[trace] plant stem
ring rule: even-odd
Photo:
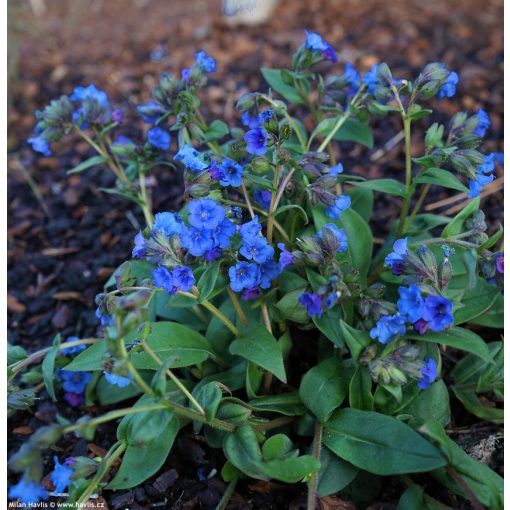
[[[271,197],[270,205],[268,213],[267,232],[267,236],[268,244],[272,244],[273,236],[274,216],[276,200],[276,196],[274,192],[272,192]],[[278,189],[279,178],[280,176],[281,166],[277,165],[275,169],[274,177],[273,182],[273,188]]]
[[[274,207],[275,211],[277,209],[282,196],[285,191],[285,189],[292,177],[292,176],[296,170],[295,168],[292,168],[286,175],[281,184],[278,190],[275,201]]]
[[[411,226],[414,219],[414,218],[421,208],[426,197],[430,189],[431,185],[432,184],[427,184],[425,185],[424,185],[417,201],[411,213],[411,214],[407,220],[407,225]]]
[[[85,491],[77,501],[77,505],[80,506],[85,504],[96,489],[102,479],[111,467],[128,446],[124,441],[113,445],[105,456],[98,468],[97,472]]]
[[[205,415],[205,411],[188,390],[181,382],[173,373],[170,369],[166,369],[166,373],[168,376],[176,385],[202,415]],[[146,352],[161,366],[163,362],[147,343],[146,339],[142,339],[141,344]]]
[[[268,332],[272,335],[272,328],[270,319],[266,303],[262,301],[261,308],[262,316],[264,324]],[[273,374],[269,371],[265,370],[263,378],[263,391],[266,395],[269,392],[273,377]]]
[[[144,172],[140,172],[139,177],[140,193],[140,197],[144,205],[141,207],[148,227],[151,228],[153,223],[153,218],[149,201],[147,193],[146,184],[146,177]]]
[[[220,501],[216,507],[215,510],[224,510],[227,506],[234,491],[238,481],[238,477],[236,477],[230,482],[225,491]]]
[[[350,116],[350,111],[345,111],[344,115],[340,116],[337,122],[333,128],[321,144],[318,149],[317,152],[323,152],[325,148],[326,148],[333,137],[336,133]]]
[[[459,473],[449,464],[446,468],[448,473],[464,492],[467,498],[471,503],[474,510],[485,510],[485,508],[478,499],[469,486]]]
[[[246,203],[247,208],[248,208],[251,218],[253,219],[255,215],[254,213],[254,209],[250,200],[249,194],[248,194],[244,180],[242,180],[242,185],[241,183],[243,193]]]
[[[308,484],[307,510],[315,510],[316,506],[317,493],[318,477],[318,473],[316,472],[312,474]],[[319,460],[320,458],[322,435],[323,428],[321,423],[317,421],[315,425],[315,431],[313,443],[313,448],[312,452],[313,456]]]
[[[411,149],[411,121],[404,111],[402,114],[404,125],[405,147],[405,154],[406,177],[405,184],[405,194],[400,217],[396,235],[397,239],[402,237],[405,233],[407,216],[413,191],[412,184],[412,172]]]
[[[236,312],[244,326],[248,326],[248,321],[239,301],[236,294],[233,292],[229,285],[227,285],[226,289],[236,311]]]

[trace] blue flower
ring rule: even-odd
[[[64,390],[72,393],[81,394],[83,393],[88,383],[92,380],[92,376],[90,373],[82,371],[71,371],[64,369],[60,369],[57,373],[57,378],[62,381],[62,387]]]
[[[176,293],[176,290],[174,285],[172,273],[164,266],[159,266],[159,267],[151,271],[153,282],[155,287],[165,290],[168,293],[172,295]]]
[[[339,220],[342,213],[344,211],[351,205],[351,198],[346,195],[340,195],[335,201],[333,205],[326,207],[325,214],[329,217],[335,220]]]
[[[48,499],[48,492],[41,486],[30,480],[23,479],[16,484],[10,487],[8,495],[9,499],[18,499],[20,503],[24,505],[35,504],[42,500]]]
[[[433,359],[428,357],[423,360],[424,364],[420,371],[422,376],[418,381],[418,387],[423,390],[428,389],[435,380],[438,374],[437,369],[437,362]]]
[[[225,217],[225,209],[215,201],[208,198],[204,198],[202,199],[190,201],[188,207],[190,213],[188,219],[189,223],[193,226],[198,228],[215,229]]]
[[[220,184],[225,187],[227,186],[238,187],[242,185],[243,168],[241,165],[229,158],[225,158],[221,164],[221,177],[219,180]]]
[[[338,300],[339,298],[337,292],[330,292],[324,301],[325,304],[328,309],[332,308]]]
[[[404,287],[399,287],[398,290],[400,298],[397,302],[398,309],[401,315],[406,316],[409,322],[414,323],[422,317],[424,306],[424,301],[421,295],[420,289],[411,283],[408,288]]]
[[[41,153],[46,156],[50,156],[52,154],[49,143],[41,136],[35,136],[27,139],[27,141],[32,145],[32,149],[37,152]]]
[[[170,212],[162,212],[155,215],[155,220],[151,231],[162,231],[166,236],[170,236],[174,234],[181,234],[185,226],[182,220],[178,214]],[[136,243],[136,237],[135,239],[135,245]]]
[[[189,81],[191,74],[191,69],[187,68],[183,68],[181,71],[181,80],[185,82],[187,84]]]
[[[75,407],[83,403],[84,401],[83,394],[78,394],[70,392],[66,392],[64,395],[64,399],[73,407]]]
[[[322,298],[318,294],[310,293],[303,293],[298,300],[300,305],[307,309],[307,313],[310,318],[316,315],[320,318],[322,314]]]
[[[130,138],[123,135],[118,135],[114,140],[112,145],[134,145],[134,143]]]
[[[87,346],[85,344],[81,344],[75,346],[66,348],[61,350],[60,353],[61,354],[65,356],[68,356],[79,353],[86,349]],[[71,342],[79,340],[79,338],[75,336],[71,336],[67,338],[66,342]]]
[[[253,198],[263,209],[268,210],[269,210],[271,199],[272,194],[271,191],[267,190],[256,190],[254,194],[253,193]]]
[[[96,88],[94,84],[91,84],[86,87],[76,87],[73,92],[69,97],[73,101],[78,101],[82,102],[88,99],[92,99],[96,101],[103,108],[108,107],[109,103],[107,93],[103,91]]]
[[[100,307],[98,307],[95,313],[96,317],[100,320],[100,322],[103,327],[111,325],[113,322],[113,318],[109,315],[103,314]]]
[[[172,274],[173,286],[178,290],[186,292],[190,290],[196,282],[192,272],[190,268],[182,266],[178,266],[172,270]]]
[[[260,116],[256,115],[252,117],[247,111],[242,114],[241,120],[243,125],[250,128],[251,129],[253,129],[261,127]]]
[[[397,315],[390,316],[386,315],[379,318],[375,327],[370,330],[370,337],[378,340],[381,344],[386,344],[396,336],[398,335],[403,336],[407,330],[405,325],[406,321],[403,316],[396,314]]]
[[[266,238],[259,236],[251,239],[245,240],[239,251],[243,256],[249,260],[253,260],[259,264],[264,262],[268,259],[272,257],[274,253],[274,248],[268,244]]]
[[[146,244],[146,240],[141,231],[135,236],[134,241],[135,246],[132,251],[132,257],[142,259],[146,257],[148,252]]]
[[[213,232],[211,230],[191,227],[184,230],[181,236],[181,245],[185,248],[194,256],[203,256],[205,253],[214,248]]]
[[[262,124],[270,121],[273,115],[273,111],[272,109],[268,109],[261,112],[258,117],[259,123]]]
[[[73,469],[69,467],[69,464],[67,460],[62,464],[59,463],[58,458],[54,455],[54,460],[55,466],[54,470],[50,476],[51,480],[55,487],[54,492],[57,493],[63,493],[71,482],[74,471]]]
[[[334,177],[338,177],[339,174],[343,173],[344,169],[342,163],[339,163],[336,165],[328,168],[328,174]]]
[[[294,262],[294,257],[291,252],[288,251],[283,243],[278,243],[278,247],[281,251],[279,261],[280,270],[282,271],[287,267],[293,264]]]
[[[200,153],[190,145],[184,144],[179,150],[175,156],[175,158],[183,163],[185,167],[194,172],[200,172],[206,169],[208,165],[200,159]]]
[[[246,289],[244,290],[241,296],[241,298],[245,301],[257,299],[261,294],[261,290],[259,288],[255,287],[256,288]]]
[[[500,252],[496,254],[495,265],[496,265],[496,269],[500,274],[504,274],[504,252]]]
[[[230,286],[235,292],[239,292],[245,288],[250,289],[256,286],[258,280],[259,270],[256,264],[245,262],[237,262],[236,265],[229,268],[228,272],[230,279]]]
[[[469,179],[469,191],[467,195],[470,198],[474,198],[478,197],[481,191],[484,187],[495,179],[495,175],[485,175],[482,173],[476,173],[476,179]]]
[[[449,98],[454,96],[456,92],[456,85],[458,84],[459,78],[457,73],[452,71],[449,74],[446,80],[439,90],[437,94],[437,99]]]
[[[267,151],[267,146],[268,136],[265,130],[261,128],[256,128],[247,132],[244,136],[244,140],[247,142],[246,151],[251,154],[258,156],[264,155]]]
[[[128,377],[121,376],[114,373],[110,373],[105,371],[103,372],[105,380],[110,384],[118,386],[118,387],[123,388],[129,386],[131,383],[132,376]]]
[[[487,113],[482,109],[478,109],[476,114],[478,122],[477,127],[471,132],[475,135],[480,137],[484,137],[488,128],[490,127],[491,123],[490,119]]]
[[[244,241],[248,241],[259,235],[262,229],[262,227],[258,221],[258,217],[256,214],[251,221],[244,224],[240,226],[240,234]]]
[[[121,109],[117,109],[113,111],[112,110],[111,117],[112,121],[116,122],[118,124],[122,124],[122,123],[124,119],[124,114]]]
[[[152,100],[136,107],[137,112],[141,117],[144,122],[150,124],[154,124],[158,121],[160,117],[164,115],[166,112],[165,108],[159,103]]]
[[[149,143],[154,147],[164,151],[168,150],[170,146],[171,139],[170,134],[166,131],[158,127],[153,127],[155,128],[150,129],[147,134]]]
[[[202,50],[195,53],[195,60],[198,65],[204,72],[208,73],[215,72],[217,68],[216,66],[216,62],[214,58],[206,54],[206,52]]]
[[[332,46],[318,34],[305,30],[306,39],[305,46],[308,50],[315,52],[320,52],[323,58],[332,62],[335,63],[337,62],[337,57],[335,52]]]
[[[347,62],[344,67],[344,77],[346,80],[349,87],[349,94],[355,94],[358,90],[360,86],[360,76],[353,64],[349,62]]]
[[[375,95],[375,90],[378,79],[377,77],[378,69],[378,64],[373,64],[370,70],[366,72],[362,79],[363,82],[366,86],[368,91],[370,95]]]
[[[235,235],[236,231],[236,225],[228,219],[224,219],[213,231],[213,239],[216,246],[222,249],[228,248],[231,243],[231,238]]]
[[[204,258],[207,262],[211,262],[221,257],[222,252],[220,248],[216,247],[212,249],[205,252],[204,257]]]
[[[323,239],[324,229],[330,230],[335,236],[338,242],[338,247],[336,251],[338,253],[345,252],[348,246],[347,242],[348,240],[344,230],[339,228],[333,223],[327,223],[323,228],[317,235],[321,239]]]
[[[453,324],[453,318],[452,313],[453,305],[447,298],[440,296],[426,296],[422,318],[429,323],[428,324],[431,330],[436,332],[445,330]]]
[[[407,238],[403,238],[395,241],[393,247],[393,252],[387,255],[384,262],[386,266],[391,266],[393,274],[397,276],[403,274],[404,257],[408,252],[408,245],[407,247],[408,240]]]
[[[267,289],[271,287],[271,281],[277,278],[281,272],[279,265],[272,259],[270,259],[263,263],[259,267],[259,286],[263,289]]]

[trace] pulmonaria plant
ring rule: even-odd
[[[179,431],[200,432],[211,447],[224,449],[225,463],[217,469],[232,488],[241,477],[308,483],[308,509],[316,508],[316,497],[339,493],[357,500],[350,484],[363,482],[366,472],[379,476],[408,474],[399,508],[447,508],[420,489],[415,473],[428,473],[454,493],[491,508],[502,508],[502,484],[499,475],[467,456],[444,432],[450,420],[450,391],[474,416],[500,423],[502,409],[485,407],[477,394],[492,391],[501,399],[501,342],[486,343],[470,326],[502,327],[503,252],[499,245],[502,227],[489,237],[478,194],[495,179],[494,168],[504,161],[501,154],[478,151],[491,122],[486,112],[457,113],[447,126],[434,123],[426,130],[423,155],[411,158],[411,127],[434,112],[422,104],[454,97],[460,76],[439,63],[428,64],[415,79],[395,79],[384,62],[361,74],[351,63],[338,64],[335,50],[321,35],[306,31],[306,41],[295,51],[290,69],[261,69],[270,90],[245,94],[237,101],[240,128],[218,119],[207,122],[200,112],[200,92],[216,69],[215,59],[202,51],[195,53],[195,63],[177,76],[163,72],[150,100],[135,110],[146,127],[144,139],[128,139],[127,109],[113,104],[106,93],[92,85],[78,88],[39,111],[31,147],[47,156],[53,143],[72,133],[88,142],[95,153],[69,173],[100,165],[115,175],[115,192],[136,203],[144,213],[145,225],[133,235],[132,257],[117,269],[96,300],[99,338],[55,340],[52,347],[32,354],[10,346],[10,412],[30,407],[43,384],[51,399],[63,398],[73,406],[116,405],[102,416],[86,406],[76,424],[60,416],[58,424],[37,430],[10,460],[9,467],[21,476],[9,495],[25,503],[64,494],[70,502],[84,504],[97,489],[118,490],[140,485],[163,465]],[[402,119],[405,147],[401,180],[390,178],[368,180],[337,160],[341,141],[373,148],[370,119],[393,114]],[[118,440],[103,458],[58,458],[50,478],[55,490],[39,486],[44,473],[41,452],[70,432],[90,440],[105,421],[118,420]],[[151,198],[158,176],[167,166],[184,177],[183,201],[178,211],[152,211]],[[376,252],[371,227],[374,191],[402,199],[401,214]],[[455,217],[421,212],[432,186],[461,191],[462,206]],[[454,375],[444,382],[445,364]],[[102,481],[109,470],[113,475],[108,483]]]

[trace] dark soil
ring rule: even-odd
[[[282,1],[266,24],[257,26],[233,26],[221,16],[219,1],[149,0],[120,1],[47,0],[45,13],[33,12],[28,2],[9,1],[9,65],[8,284],[8,340],[33,351],[48,345],[57,333],[85,337],[97,334],[94,298],[116,267],[130,256],[133,236],[144,221],[134,206],[117,197],[99,192],[113,183],[110,174],[97,169],[69,177],[65,172],[84,159],[89,149],[81,143],[64,143],[51,158],[38,158],[25,142],[34,124],[33,111],[63,93],[70,93],[74,86],[93,83],[107,91],[114,102],[132,107],[148,99],[158,74],[165,69],[177,72],[193,60],[193,52],[202,47],[217,58],[219,68],[202,97],[205,118],[223,117],[231,126],[239,120],[233,106],[240,93],[265,87],[258,68],[286,66],[295,47],[302,41],[304,27],[322,33],[338,50],[341,62],[352,61],[364,71],[377,61],[388,61],[396,77],[411,77],[428,61],[443,61],[461,75],[456,98],[438,103],[437,120],[443,121],[460,109],[475,111],[480,106],[490,114],[492,126],[484,149],[502,151],[503,127],[503,0],[457,0],[425,2],[417,0]],[[214,508],[226,488],[218,473],[224,460],[220,451],[212,450],[190,432],[181,435],[163,469],[137,490],[104,494],[108,507],[137,509],[160,508]],[[375,157],[376,150],[384,146],[401,128],[396,119],[382,120],[375,125],[375,148],[371,151],[345,144],[339,156],[347,171],[371,178],[402,174],[402,143]],[[305,507],[304,486],[252,481],[239,483],[228,509],[277,509]],[[81,412],[42,399],[34,414],[17,412],[11,420],[8,449],[14,451],[29,432],[54,419],[56,411],[75,421]],[[500,433],[498,427],[476,422],[455,402],[453,422],[454,438],[468,450]],[[156,211],[177,209],[181,194],[180,180],[166,167],[157,170],[157,182],[152,189]],[[58,443],[62,454],[93,455],[114,443],[115,427],[104,425],[93,444],[70,437]],[[374,219],[376,235],[383,240],[400,208],[398,200],[377,204]],[[481,200],[492,230],[502,221],[502,190]],[[404,487],[389,486],[367,505],[372,509],[393,508]],[[501,447],[496,439],[496,448],[487,461],[502,474]],[[423,134],[416,130],[414,149],[420,155]],[[431,201],[446,197],[432,189]],[[461,502],[445,499],[445,503],[461,509]],[[323,508],[348,508],[337,501]],[[100,409],[86,408],[86,413],[100,413]],[[47,458],[49,471],[53,452]]]

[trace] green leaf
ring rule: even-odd
[[[468,188],[460,182],[458,178],[450,172],[446,170],[438,168],[429,168],[419,177],[414,179],[414,183],[428,183],[438,185],[447,188],[457,190],[463,192],[467,192]]]
[[[483,314],[491,312],[491,308],[496,301],[501,295],[500,290],[497,286],[491,285],[481,278],[477,278],[476,285],[472,290],[467,289],[461,299],[462,307],[455,310],[453,315],[455,324],[461,324],[471,322]],[[491,327],[503,327],[502,323],[495,322]]]
[[[373,148],[374,143],[372,131],[370,127],[367,123],[361,122],[355,119],[348,118],[333,137],[334,140],[343,141],[352,141],[363,145],[370,149]]]
[[[283,364],[283,360],[282,353],[277,341],[271,333],[269,333],[265,327],[259,324],[255,324],[245,331],[243,335],[232,342],[229,349],[232,354],[238,355],[273,373],[278,379],[285,383],[286,379],[285,370]]]
[[[413,484],[403,494],[400,499],[396,510],[422,510],[426,508],[425,504],[423,488],[422,488],[417,485]]]
[[[306,310],[299,302],[299,297],[304,293],[304,289],[300,288],[287,293],[284,296],[281,300],[276,303],[276,308],[282,312],[286,319],[302,324],[306,324],[310,321]]]
[[[357,182],[353,182],[354,185],[360,188],[364,188],[385,193],[392,195],[403,197],[405,196],[405,185],[399,181],[392,179],[372,179],[367,181]]]
[[[347,345],[351,353],[354,360],[357,360],[365,348],[369,346],[373,341],[370,337],[368,333],[354,328],[342,320],[340,320],[340,324],[339,326],[342,338]]]
[[[438,332],[428,331],[422,335],[412,332],[407,333],[407,337],[418,341],[428,342],[446,345],[475,354],[486,360],[491,359],[489,350],[486,343],[476,334],[470,330],[458,327],[454,327],[446,331]]]
[[[347,395],[349,382],[352,375],[352,370],[345,368],[339,358],[330,358],[318,365],[310,369],[304,376],[301,382],[299,390],[299,394],[306,407],[317,417],[320,422],[325,422],[334,410],[340,406]]]
[[[44,358],[42,364],[42,368],[43,380],[47,391],[53,401],[57,401],[55,394],[54,386],[55,374],[55,359],[59,352],[60,348],[61,339],[61,335],[57,334],[54,339],[52,344],[52,348],[48,352]]]
[[[474,391],[466,391],[453,385],[451,388],[455,395],[461,402],[468,412],[477,417],[483,420],[499,424],[504,424],[504,409],[484,406]]]
[[[320,462],[321,466],[318,477],[317,495],[320,497],[332,495],[343,489],[353,481],[359,471],[356,467],[333,454],[327,447],[322,447],[320,455]]]
[[[115,477],[106,487],[112,490],[127,489],[140,485],[151,476],[159,470],[167,458],[179,429],[179,420],[174,415],[170,422],[161,430],[160,434],[143,446],[128,446],[124,454],[121,465]]]
[[[107,351],[106,342],[99,342],[92,345],[77,355],[65,368],[66,370],[77,371],[90,371],[103,370],[103,358]]]
[[[71,174],[79,173],[89,168],[99,165],[108,161],[108,158],[98,155],[90,158],[86,160],[66,172],[69,176]]]
[[[305,210],[300,206],[296,204],[289,204],[278,208],[275,212],[274,217],[276,217],[280,214],[287,211],[294,209],[298,210],[302,216],[306,224],[309,220]]]
[[[478,210],[480,203],[480,198],[475,198],[468,203],[450,222],[445,228],[442,233],[440,237],[448,238],[462,233],[466,231],[464,224],[464,222]]]
[[[344,345],[343,342],[341,332],[339,328],[339,323],[342,316],[340,307],[335,307],[329,310],[320,317],[314,315],[312,319],[314,323],[324,336],[325,336],[334,344],[339,347]]]
[[[262,453],[264,460],[269,461],[277,459],[284,456],[288,453],[293,449],[293,443],[286,435],[282,434],[277,434],[267,439],[263,445],[262,449]]]
[[[273,89],[281,95],[290,102],[296,104],[302,104],[303,100],[297,92],[294,87],[288,85],[283,82],[281,75],[281,70],[277,69],[261,68],[261,72],[264,78],[269,85]]]
[[[306,410],[299,395],[298,391],[293,391],[274,395],[261,396],[249,401],[248,404],[251,408],[259,412],[273,412],[289,416],[299,416],[304,414]]]
[[[193,396],[205,411],[206,420],[210,421],[215,418],[217,412],[222,398],[222,391],[217,381],[213,381],[199,387],[198,391],[192,391]],[[194,407],[193,406],[190,401],[190,407]]]
[[[350,407],[357,409],[368,411],[372,411],[374,404],[374,398],[372,394],[372,380],[370,372],[367,367],[358,366],[349,384],[349,401]]]
[[[119,390],[118,386],[108,383],[102,376],[95,386],[95,391],[100,404],[100,405],[105,406],[115,404],[134,397],[140,395],[141,391],[136,384],[131,384],[120,391]]]
[[[497,295],[495,301],[491,304],[489,309],[483,313],[474,317],[469,320],[469,323],[490,328],[504,329],[504,299],[502,295]]]
[[[367,222],[370,220],[373,211],[374,199],[374,195],[372,190],[364,188],[358,187],[354,187],[345,193],[351,197],[351,208],[359,214],[361,218]]]
[[[220,274],[220,269],[219,271],[220,264],[219,262],[215,262],[208,265],[203,273],[197,283],[197,287],[200,293],[200,297],[199,302],[209,299],[215,288],[216,283]]]
[[[413,421],[409,424],[420,424],[431,419],[433,419],[445,426],[450,422],[450,405],[448,391],[444,382],[441,380],[432,384],[429,389],[421,391],[415,399],[408,405],[400,410],[400,414],[407,414],[413,416]]]
[[[18,345],[13,345],[8,342],[7,359],[7,365],[9,366],[13,364],[21,361],[27,358],[28,355],[24,348]]]
[[[323,439],[324,444],[336,454],[361,469],[380,475],[388,475],[423,472],[433,470],[445,465],[447,461],[438,450],[411,428],[394,418],[373,412],[350,409],[338,409],[326,424]]]
[[[220,120],[216,119],[209,126],[205,134],[205,141],[208,142],[219,140],[221,139],[229,133],[229,129],[228,125],[224,122]]]

